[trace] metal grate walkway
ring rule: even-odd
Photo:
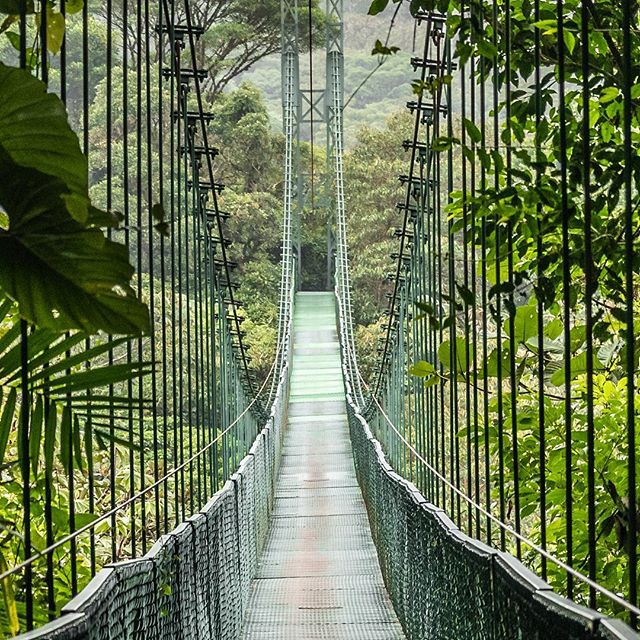
[[[285,439],[271,527],[252,590],[243,636],[244,640],[293,639],[299,640],[334,639],[388,640],[405,638],[383,583],[363,501],[356,479],[347,424],[339,346],[336,331],[334,296],[330,293],[299,293],[296,297],[294,324],[294,345],[288,427]]]

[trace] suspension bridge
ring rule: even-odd
[[[66,101],[90,162],[104,162],[104,207],[124,211],[125,228],[112,233],[126,243],[140,273],[136,286],[152,308],[151,336],[104,347],[109,362],[157,361],[149,388],[140,380],[112,381],[108,393],[74,405],[84,388],[60,381],[62,421],[78,410],[88,426],[69,420],[54,447],[68,447],[61,470],[28,458],[22,468],[24,534],[19,562],[0,566],[5,593],[12,583],[26,624],[25,640],[281,638],[623,640],[637,637],[636,398],[634,198],[631,137],[634,126],[631,2],[620,3],[627,22],[599,24],[590,1],[556,15],[542,14],[537,0],[529,8],[544,25],[528,31],[531,60],[526,82],[511,66],[516,16],[509,3],[472,3],[448,14],[418,11],[414,36],[424,49],[410,61],[418,76],[406,104],[413,117],[413,138],[397,142],[407,150],[406,198],[398,204],[398,245],[389,279],[389,308],[378,344],[379,366],[366,381],[359,368],[352,296],[343,156],[344,69],[342,0],[326,0],[326,87],[300,86],[303,19],[297,0],[282,0],[283,214],[277,341],[273,366],[263,382],[252,376],[220,196],[224,186],[216,180],[218,153],[208,142],[209,121],[197,51],[205,30],[194,2],[163,0],[157,8],[105,5],[104,150],[92,144],[89,125],[89,3],[85,2],[78,56],[85,64],[81,78],[67,78],[64,65],[74,43],[63,45],[60,68],[49,67],[46,48],[36,74]],[[616,320],[627,328],[612,352],[594,347],[596,289],[580,280],[570,242],[586,219],[576,204],[584,198],[587,212],[597,207],[587,194],[598,150],[586,143],[596,118],[582,128],[584,139],[570,152],[565,130],[580,131],[566,100],[583,100],[582,116],[619,103],[609,117],[620,130],[620,256],[627,275],[609,304],[628,303]],[[327,129],[326,192],[328,291],[300,291],[300,218],[307,194],[301,148],[315,122]],[[616,95],[602,101],[590,41],[619,55]],[[23,402],[30,406],[38,378],[27,359],[39,356],[38,333],[20,332]],[[614,395],[621,407],[615,438],[601,442],[608,457],[601,463],[595,419],[612,409]],[[608,409],[594,409],[607,356],[624,385],[606,390]],[[539,261],[557,265],[561,305],[547,304],[543,294],[552,285]],[[156,197],[168,213],[168,234],[153,234],[157,220],[145,211]],[[581,250],[590,280],[597,264],[589,219]],[[559,152],[540,135],[549,112],[560,124]],[[111,137],[133,111],[137,123],[116,149]],[[546,195],[524,204],[516,187],[519,180]],[[543,27],[551,33],[559,73],[545,77],[553,63]],[[526,255],[538,279],[528,279],[515,263]],[[602,580],[604,565],[623,576],[615,587]],[[519,231],[518,205],[535,221]],[[88,485],[81,485],[84,449],[88,449]],[[615,526],[621,544],[602,548]],[[571,172],[573,153],[585,172],[576,178]],[[529,362],[536,372],[530,381],[522,373]],[[124,491],[116,483],[117,468],[123,468]],[[581,77],[572,54],[584,56]],[[132,184],[120,181],[118,159]],[[530,115],[538,132],[523,131]],[[311,4],[307,45],[312,48]],[[90,444],[108,442],[99,455]],[[586,397],[585,417],[576,402]],[[587,309],[572,309],[577,297]],[[489,193],[501,206],[491,210]]]

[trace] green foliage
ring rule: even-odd
[[[371,380],[376,366],[378,362],[379,354],[377,353],[378,341],[383,325],[382,321],[364,325],[360,324],[356,325],[356,333],[355,337],[359,370],[365,380]]]
[[[61,101],[25,70],[14,69],[0,63],[0,308],[0,464],[4,473],[0,495],[0,522],[3,532],[0,551],[0,571],[25,559],[23,537],[22,482],[26,472],[30,478],[32,551],[48,546],[42,497],[46,487],[53,501],[54,535],[69,533],[68,495],[52,477],[93,474],[95,443],[126,442],[121,426],[140,410],[140,402],[128,395],[107,395],[109,390],[142,378],[151,368],[143,362],[111,363],[105,360],[107,351],[117,354],[129,342],[127,338],[88,341],[89,335],[102,331],[114,334],[139,334],[149,328],[149,312],[129,285],[133,272],[126,247],[106,237],[103,228],[117,229],[118,217],[92,206],[88,191],[87,164]],[[18,633],[25,602],[12,577],[3,580],[4,621],[11,634]],[[68,598],[70,564],[64,552],[56,558],[60,569],[55,579],[58,595]],[[79,487],[75,494],[76,526],[82,526],[93,519]],[[41,575],[35,586],[36,618],[46,618],[45,579]],[[90,576],[90,567],[79,564],[78,577],[82,583]],[[156,207],[154,215],[162,225],[163,212]],[[24,448],[24,426],[28,425],[28,447]],[[21,383],[26,375],[28,388]]]
[[[456,338],[453,344],[449,341],[445,341],[441,343],[438,349],[438,358],[441,365],[446,369],[453,372],[454,371],[459,375],[463,376],[467,373],[469,365],[467,354],[468,350],[468,346],[464,338]]]
[[[409,4],[409,8],[412,15],[416,16],[421,12],[427,12],[437,10],[441,12],[445,12],[450,4],[449,0],[410,0]],[[389,6],[389,0],[372,0],[368,10],[369,15],[376,15],[384,11]],[[397,4],[403,0],[393,0],[393,4]]]
[[[373,48],[371,54],[374,55],[388,56],[396,53],[401,49],[395,45],[390,47],[383,44],[380,40],[376,40]]]
[[[405,157],[399,142],[410,135],[410,117],[404,113],[389,117],[385,130],[380,131],[370,128],[363,128],[358,135],[356,146],[345,155],[345,197],[349,228],[349,249],[352,256],[350,276],[353,288],[354,315],[356,322],[366,324],[376,321],[387,302],[385,296],[390,290],[390,284],[384,279],[389,269],[389,255],[397,245],[392,233],[402,223],[395,204],[402,199],[402,189],[396,177],[404,170]]]
[[[257,88],[245,82],[238,89],[220,96],[213,106],[214,119],[212,123],[212,130],[218,141],[224,161],[223,170],[226,181],[232,180],[236,189],[240,192],[273,191],[281,179],[280,155],[282,148],[281,137],[272,134],[263,96]]]
[[[65,107],[58,97],[46,92],[46,86],[23,70],[12,68],[2,64],[0,72],[0,145],[16,165],[37,170],[44,174],[60,179],[71,195],[77,195],[77,206],[73,212],[77,221],[86,222],[88,215],[88,203],[81,200],[81,195],[87,188],[87,160],[81,153],[77,135],[69,128]]]
[[[227,186],[220,200],[221,208],[230,214],[225,233],[233,243],[231,250],[232,258],[238,264],[232,279],[239,284],[238,297],[243,303],[243,329],[247,334],[245,339],[251,356],[251,367],[262,381],[270,369],[275,351],[279,285],[282,220],[281,168],[283,147],[282,136],[272,133],[263,94],[255,87],[245,82],[238,89],[219,96],[213,106],[215,117],[211,128],[221,152],[220,176]]]
[[[63,431],[72,436],[87,445],[87,437],[80,434],[90,426],[72,411],[78,402],[78,409],[91,408],[92,419],[109,422],[114,407],[108,407],[102,402],[104,389],[109,386],[138,378],[150,368],[143,363],[115,364],[99,364],[99,356],[126,343],[125,338],[85,346],[87,334],[77,333],[64,335],[46,328],[35,328],[28,337],[27,369],[30,382],[30,452],[20,452],[20,457],[29,455],[34,475],[40,472],[43,452],[47,473],[51,473],[54,447],[58,448],[60,459],[68,472],[71,464],[70,455],[71,439],[63,437]],[[0,306],[0,325],[3,329],[0,335],[0,388],[3,392],[0,422],[0,461],[5,461],[8,442],[16,433],[20,413],[25,408],[16,401],[17,390],[21,388],[22,359],[21,354],[20,325],[15,306],[7,299]],[[138,402],[124,398],[112,398],[117,407],[115,418],[126,417],[126,412],[135,407]],[[82,468],[88,453],[85,447],[75,446],[78,467]],[[98,430],[107,441],[110,434]],[[71,400],[71,394],[82,394]]]
[[[281,42],[281,27],[280,0],[205,0],[194,5],[194,18],[206,31],[198,48],[199,66],[208,70],[208,77],[204,85],[211,99],[221,94],[231,81],[263,58],[279,51]],[[319,0],[312,0],[311,5],[313,30],[312,43],[314,47],[324,45],[325,40],[326,22]],[[298,7],[299,41],[303,52],[308,46],[309,4],[305,2]]]
[[[368,11],[369,15],[376,15],[381,12],[388,6],[389,0],[373,0],[370,6]]]
[[[58,97],[46,92],[45,85],[25,71],[0,65],[0,204],[6,213],[8,223],[0,228],[0,288],[19,304],[21,315],[32,323],[55,330],[78,329],[89,332],[101,330],[111,333],[136,333],[148,329],[148,309],[137,298],[129,283],[133,270],[125,247],[107,238],[100,227],[117,225],[116,218],[92,206],[88,194],[86,160],[80,150],[77,138],[68,125],[64,108]]]
[[[459,2],[451,3],[448,25],[459,65],[474,57],[478,84],[495,83],[501,92],[509,81],[511,102],[497,105],[500,147],[489,151],[494,132],[464,118],[461,135],[436,139],[434,150],[461,155],[486,176],[485,188],[454,190],[447,211],[450,217],[453,241],[486,258],[475,265],[477,274],[487,269],[488,310],[462,287],[463,271],[457,266],[450,287],[456,290],[456,311],[476,305],[479,313],[488,313],[488,355],[483,362],[480,343],[457,337],[442,344],[437,354],[448,384],[467,384],[476,373],[488,405],[488,423],[481,412],[471,418],[490,443],[490,495],[497,502],[501,480],[497,462],[499,451],[504,451],[504,485],[507,503],[513,507],[515,479],[512,448],[517,445],[521,528],[525,536],[540,540],[540,409],[544,420],[545,449],[547,548],[558,557],[566,557],[566,393],[571,395],[571,451],[574,566],[585,572],[588,563],[587,424],[593,415],[595,438],[597,580],[615,592],[623,592],[628,584],[628,516],[625,394],[630,369],[637,375],[640,354],[636,350],[631,363],[623,346],[628,339],[625,314],[631,304],[638,341],[640,263],[635,257],[630,266],[634,297],[629,301],[626,291],[625,214],[623,182],[626,170],[630,171],[634,199],[640,182],[640,170],[635,149],[640,138],[640,37],[632,30],[631,138],[634,149],[630,166],[624,158],[624,106],[622,61],[622,6],[619,2],[584,3],[574,0],[564,3],[564,42],[558,43],[557,4],[540,1],[540,20],[535,22],[533,2],[518,0],[510,3],[510,32],[494,30],[491,4],[473,1],[470,10],[459,16]],[[593,356],[589,363],[584,304],[587,295],[593,302],[592,330]],[[585,232],[587,205],[590,211],[592,274],[587,278]],[[588,60],[590,97],[584,109],[581,94],[583,54]],[[543,73],[538,87],[534,82],[535,39],[539,38]],[[561,104],[558,82],[560,46],[564,56],[566,96]],[[549,563],[551,585],[561,588],[567,576]],[[456,333],[469,335],[462,312],[451,318]],[[464,378],[453,379],[448,370],[455,358]],[[584,39],[581,30],[582,12],[588,11],[588,39]],[[640,227],[640,214],[636,206],[632,213],[632,229]],[[590,176],[585,176],[584,149],[590,150]],[[569,216],[567,239],[561,237],[564,212]],[[588,371],[593,372],[593,397],[587,390]],[[510,43],[509,69],[505,69],[506,37]],[[561,122],[567,130],[568,148],[563,145]],[[563,268],[569,271],[569,288],[565,287]],[[566,324],[570,330],[567,345],[562,330]],[[512,526],[515,515],[510,507],[507,519]],[[614,605],[602,603],[607,611],[617,612]],[[559,167],[566,166],[566,182]]]
[[[30,71],[36,70],[40,64],[41,31],[43,20],[46,28],[46,48],[49,53],[56,55],[60,52],[65,36],[66,28],[66,16],[80,12],[84,5],[84,0],[69,0],[64,3],[64,11],[57,0],[51,0],[45,4],[45,8],[35,4],[32,0],[1,0],[0,5],[0,14],[7,14],[0,26],[0,34],[4,33],[11,46],[17,51],[21,50],[22,46],[20,33],[10,29],[19,23],[21,10],[27,16],[25,27],[27,37],[25,45],[26,59],[26,69]],[[33,43],[32,47],[27,45]]]

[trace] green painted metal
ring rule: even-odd
[[[479,479],[478,457],[472,464],[469,409],[472,395],[468,365],[460,364],[456,355],[462,348],[469,362],[468,347],[456,348],[456,324],[465,310],[462,332],[468,340],[471,332],[468,303],[459,292],[461,282],[475,287],[466,273],[469,255],[459,258],[461,240],[444,208],[456,182],[452,145],[445,154],[433,144],[439,135],[453,136],[452,54],[446,28],[447,16],[428,11],[418,17],[426,36],[423,56],[412,61],[422,72],[422,82],[436,86],[408,105],[415,117],[414,139],[402,143],[411,156],[405,203],[398,205],[404,214],[399,253],[393,256],[397,269],[376,383],[370,389],[358,372],[351,313],[347,229],[343,201],[336,199],[337,233],[336,289],[349,421],[358,478],[365,500],[385,583],[408,639],[417,640],[468,638],[472,640],[638,638],[628,626],[553,593],[550,586],[505,551],[506,495],[518,514],[517,488],[500,481],[500,517],[492,516],[489,500],[483,516],[491,517],[503,551],[487,546],[470,536],[479,532],[480,511],[484,505],[475,504],[470,471],[475,463],[477,498]],[[410,376],[409,365],[420,360],[435,363],[434,376]],[[334,148],[332,169],[338,195],[341,188],[341,151]],[[519,555],[526,542],[534,555],[541,552],[535,544],[519,538],[514,550]],[[508,405],[504,391],[499,420],[504,427]],[[500,451],[501,468],[518,460],[515,452],[510,459]],[[440,343],[449,338],[448,353],[437,355]],[[490,308],[486,303],[479,311],[485,318],[485,335]],[[466,446],[458,432],[463,425],[467,427]],[[606,596],[624,606],[611,591]],[[499,399],[502,392],[500,375],[497,384]],[[499,343],[502,322],[496,323]],[[517,523],[509,533],[520,534]],[[341,76],[336,72],[336,88]]]
[[[100,571],[83,591],[63,608],[61,617],[37,630],[19,637],[23,640],[118,640],[123,639],[158,640],[236,640],[240,635],[249,602],[252,579],[256,573],[260,555],[266,541],[270,517],[274,508],[275,480],[278,474],[283,430],[288,410],[290,355],[290,324],[283,347],[282,369],[268,420],[238,464],[232,458],[242,452],[242,444],[228,443],[226,452],[231,473],[223,485],[203,507],[168,534],[161,536],[143,557],[107,566]],[[290,291],[290,309],[294,290]]]
[[[246,638],[340,638],[450,640],[607,640],[637,637],[627,627],[553,594],[548,586],[509,555],[477,542],[459,529],[435,503],[447,507],[460,523],[460,501],[438,474],[428,474],[404,443],[416,443],[428,460],[460,486],[460,454],[452,455],[458,423],[458,397],[425,392],[420,379],[407,380],[408,354],[426,354],[431,360],[445,332],[411,320],[413,299],[443,298],[443,276],[454,274],[452,233],[447,236],[450,252],[445,261],[441,233],[449,225],[440,202],[418,193],[420,214],[414,221],[411,260],[399,260],[397,289],[389,320],[391,353],[382,360],[385,374],[377,391],[383,403],[376,406],[359,372],[354,343],[343,175],[343,61],[342,0],[328,0],[327,81],[324,116],[327,126],[330,247],[335,244],[336,299],[329,293],[301,293],[292,301],[296,283],[296,215],[303,208],[299,148],[303,95],[299,82],[297,0],[283,0],[284,219],[277,349],[267,418],[262,407],[250,413],[251,384],[246,377],[246,364],[226,258],[217,269],[214,244],[225,250],[216,203],[217,236],[207,216],[206,200],[217,192],[199,182],[200,158],[195,158],[195,128],[187,111],[184,82],[179,92],[181,115],[174,124],[188,153],[180,152],[178,162],[185,172],[176,183],[179,210],[204,233],[208,269],[199,282],[209,319],[215,407],[210,423],[223,431],[234,428],[220,439],[220,475],[216,443],[209,470],[199,462],[182,475],[179,507],[184,521],[140,558],[106,567],[64,610],[64,616],[23,639],[96,640],[123,638],[205,640]],[[209,501],[185,511],[185,503],[202,477],[217,490]],[[165,34],[175,50],[176,35],[171,13]],[[439,35],[446,66],[450,69],[448,43]],[[189,452],[199,451],[206,441],[189,442]],[[316,102],[309,91],[308,107],[313,114]],[[442,24],[442,19],[429,15],[426,22]],[[172,73],[179,79],[179,58]]]
[[[289,412],[290,416],[284,441],[271,528],[254,582],[242,639],[248,640],[333,638],[337,639],[388,640],[405,638],[385,589],[368,525],[365,507],[356,480],[345,413],[335,414],[335,405],[344,407],[344,389],[340,365],[340,351],[336,328],[334,295],[330,293],[297,293],[293,329],[293,347]]]

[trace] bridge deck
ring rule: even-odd
[[[294,345],[288,425],[276,493],[276,502],[269,534],[253,589],[243,635],[244,640],[293,639],[299,640],[340,639],[392,640],[405,638],[383,583],[363,501],[355,476],[345,412],[343,384],[335,319],[334,299],[331,293],[299,293],[296,298],[294,325]]]

